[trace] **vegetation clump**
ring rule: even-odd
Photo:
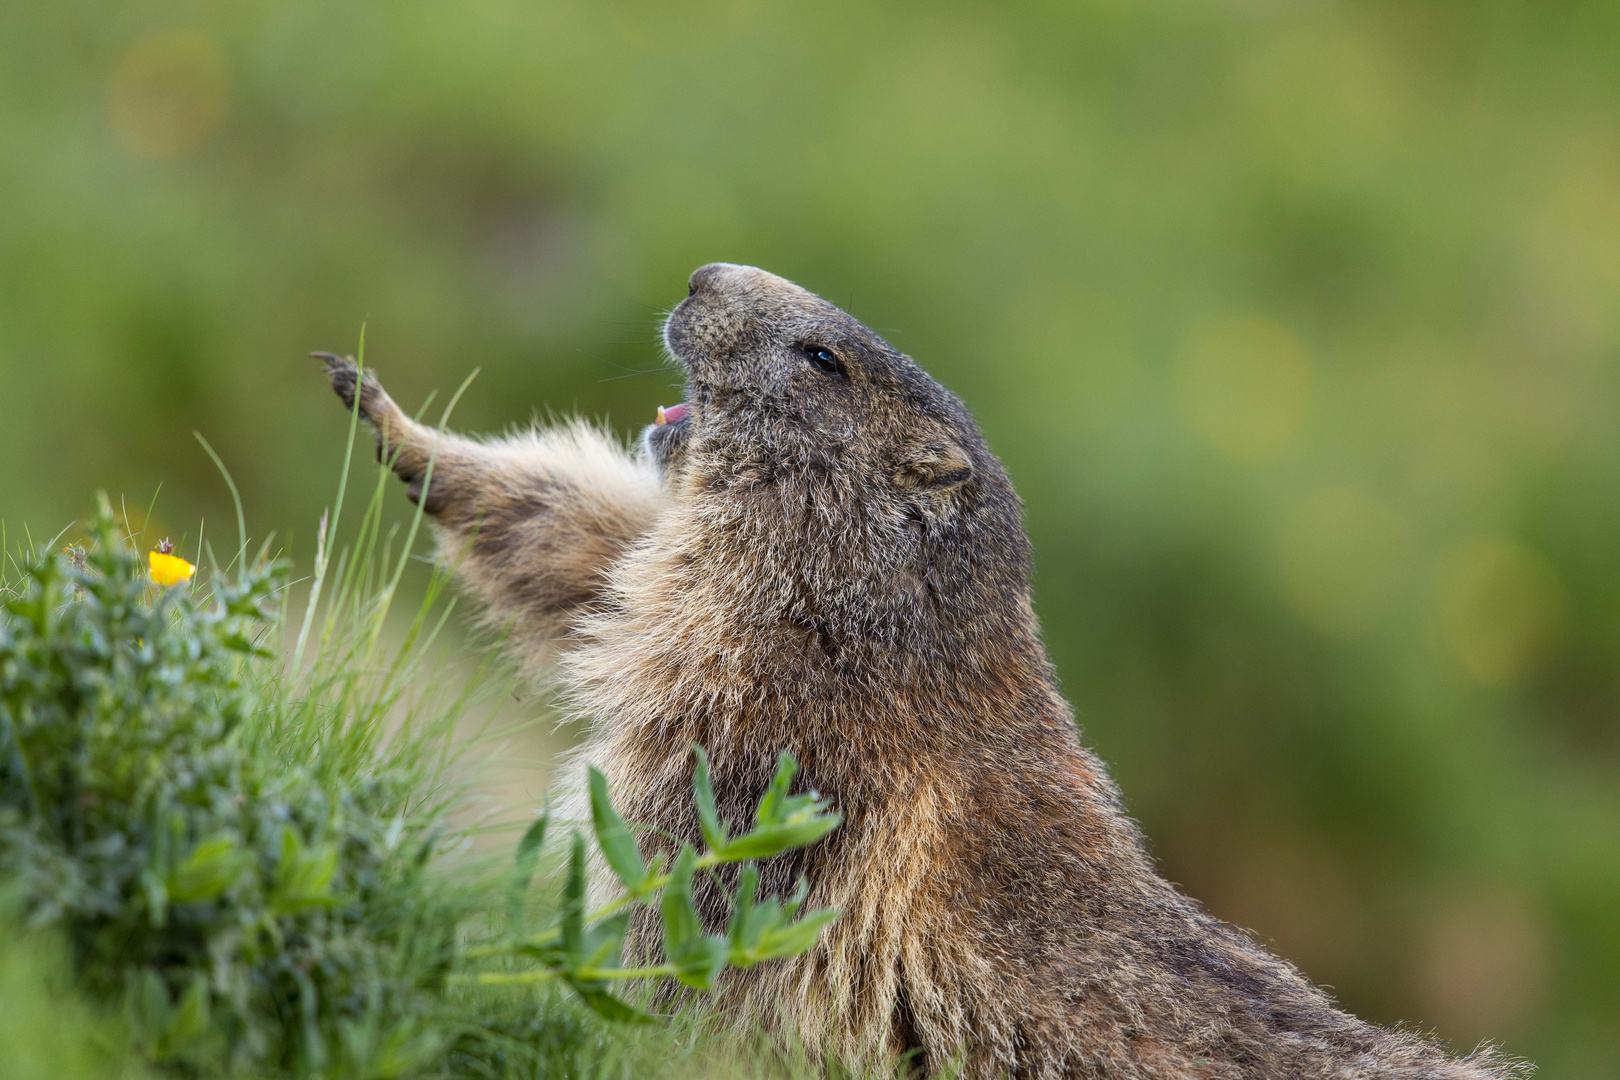
[[[573,1075],[582,1061],[631,1060],[613,1049],[612,1022],[654,1019],[610,990],[624,980],[669,978],[703,991],[722,971],[804,951],[835,911],[796,917],[801,898],[756,898],[754,860],[815,841],[839,823],[814,794],[789,795],[795,764],[786,754],[749,831],[737,837],[716,817],[700,750],[696,789],[706,848],[647,865],[599,775],[591,775],[592,834],[626,891],[599,911],[585,910],[586,836],[573,835],[558,900],[530,895],[550,817],[542,814],[522,837],[511,872],[492,875],[454,854],[467,830],[453,824],[452,729],[477,695],[478,676],[452,701],[419,697],[421,663],[441,624],[426,618],[443,582],[438,574],[397,653],[383,656],[378,634],[395,584],[374,498],[356,547],[326,583],[325,522],[315,587],[332,584],[323,618],[305,617],[299,639],[314,631],[308,667],[280,660],[288,566],[261,554],[203,586],[165,560],[142,559],[102,498],[91,544],[24,560],[23,575],[0,594],[0,970],[34,971],[64,943],[72,987],[39,985],[36,1006],[70,992],[123,1013],[122,1022],[86,1021],[105,1049],[122,1037],[145,1063],[174,1074],[343,1077]],[[739,862],[734,912],[724,935],[706,934],[691,908],[692,876]],[[625,922],[635,906],[655,906],[664,917],[664,963],[626,968],[621,959]],[[543,985],[567,985],[595,1017]],[[554,909],[551,929],[531,930],[538,909]]]
[[[396,1075],[436,1053],[441,1038],[422,1027],[437,980],[453,959],[457,912],[425,877],[442,814],[412,809],[420,774],[405,757],[383,754],[365,772],[334,769],[323,739],[277,740],[273,715],[288,703],[264,700],[273,604],[287,577],[284,563],[260,561],[206,594],[153,586],[103,501],[93,546],[33,562],[0,622],[0,871],[24,925],[61,927],[82,985],[97,995],[124,994],[138,1045],[152,1061],[259,1071]],[[328,738],[359,741],[355,733],[328,728]]]

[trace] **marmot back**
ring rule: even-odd
[[[1102,763],[1082,747],[1040,641],[1030,601],[1028,548],[1016,493],[961,402],[860,322],[790,282],[753,268],[716,263],[699,269],[665,327],[666,345],[688,374],[689,398],[645,431],[635,454],[584,425],[485,442],[449,437],[439,443],[429,490],[421,482],[436,436],[411,422],[369,377],[358,386],[364,413],[435,521],[464,581],[534,663],[552,665],[575,706],[596,723],[585,755],[609,776],[627,817],[696,843],[699,833],[690,800],[693,743],[708,747],[721,813],[739,820],[762,794],[781,748],[798,756],[802,785],[828,795],[846,822],[819,844],[763,866],[763,888],[786,893],[802,874],[811,905],[845,912],[806,956],[724,976],[722,1000],[850,1061],[915,1051],[926,1070],[962,1060],[966,1077],[1249,1078],[1477,1078],[1513,1076],[1516,1068],[1487,1052],[1456,1060],[1419,1036],[1375,1028],[1341,1011],[1292,967],[1204,912],[1157,875]],[[334,384],[347,403],[358,389],[353,364],[329,357]],[[723,920],[723,897],[698,894],[711,931]],[[655,926],[633,927],[631,948],[656,953]]]

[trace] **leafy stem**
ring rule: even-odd
[[[571,841],[557,925],[535,934],[524,934],[525,895],[532,880],[549,822],[549,808],[531,825],[518,845],[509,900],[510,939],[469,949],[462,955],[469,960],[496,958],[540,965],[533,969],[464,973],[453,977],[455,982],[491,985],[564,981],[593,1009],[608,1019],[645,1022],[651,1018],[606,992],[612,982],[669,977],[699,991],[711,991],[720,972],[804,953],[839,912],[827,908],[799,915],[808,890],[802,880],[792,896],[758,898],[758,861],[817,842],[842,821],[816,792],[789,795],[798,764],[787,751],[779,754],[776,771],[756,810],[751,829],[734,837],[732,823],[718,817],[705,750],[695,746],[694,797],[706,850],[701,854],[684,842],[667,871],[661,854],[649,866],[634,835],[611,803],[605,776],[594,768],[588,771],[592,829],[598,849],[625,890],[619,897],[587,914],[585,838],[577,831]],[[732,908],[723,934],[707,933],[693,903],[693,877],[727,864],[741,864],[734,893],[721,888]],[[633,909],[656,906],[662,921],[664,964],[622,967],[623,944]]]

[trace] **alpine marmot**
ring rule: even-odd
[[[1159,876],[1102,762],[1084,747],[1038,635],[1019,497],[961,401],[856,319],[786,280],[752,267],[716,263],[698,269],[663,329],[666,346],[687,374],[687,403],[663,411],[632,452],[598,429],[579,423],[481,441],[443,436],[408,419],[370,375],[328,356],[332,384],[351,406],[358,382],[362,412],[438,529],[462,581],[532,664],[547,666],[595,728],[585,756],[607,774],[627,819],[647,824],[648,851],[669,836],[700,839],[691,794],[694,743],[708,749],[721,813],[742,821],[761,796],[782,748],[802,763],[799,785],[829,796],[845,823],[815,846],[763,866],[762,888],[786,894],[802,874],[812,906],[843,910],[808,955],[725,975],[719,995],[729,1007],[787,1027],[804,1045],[856,1062],[909,1052],[928,1071],[959,1062],[965,1078],[1478,1078],[1514,1076],[1518,1067],[1486,1051],[1459,1060],[1419,1035],[1376,1028],[1342,1011],[1293,967],[1210,915]],[[724,898],[712,888],[698,900],[714,931],[724,919]],[[631,949],[657,951],[653,922],[632,928]]]

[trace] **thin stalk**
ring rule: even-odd
[[[655,893],[669,884],[674,874],[663,874],[649,877],[639,890],[627,893],[583,917],[586,924],[592,924],[611,916]],[[745,861],[748,859],[726,858],[711,851],[698,858],[694,864],[694,871],[711,869],[716,866]],[[545,945],[561,937],[561,928],[554,928],[530,936],[517,943],[517,947]],[[511,943],[468,948],[463,955],[469,958],[479,958],[502,954],[513,948]]]
[[[238,583],[245,582],[247,542],[244,511],[239,491],[229,471],[219,456],[200,432],[194,431],[194,435],[211,458],[222,475],[232,495],[239,532],[239,548],[236,556],[232,561],[237,563]]]
[[[442,444],[450,416],[460,398],[481,369],[475,367],[460,385],[443,411],[434,444],[422,481],[422,494],[417,503],[400,557],[390,581],[382,593],[384,608],[392,599],[401,577],[422,521],[439,449]],[[382,626],[380,616],[373,637],[373,646]]]
[[[292,660],[292,670],[297,671],[320,596],[327,565],[326,558],[330,537],[335,534],[342,511],[358,423],[360,396],[358,389],[364,370],[365,323],[361,326],[357,357],[357,389],[351,413],[348,437],[339,485],[328,532],[327,516],[323,513],[317,543],[317,554],[314,580]]]
[[[606,968],[586,967],[567,973],[583,981],[623,980],[674,977],[678,970],[671,964],[636,968]],[[489,972],[472,975],[452,975],[449,981],[462,984],[473,983],[481,985],[512,985],[540,983],[563,977],[563,972],[551,969],[543,969],[529,972]]]

